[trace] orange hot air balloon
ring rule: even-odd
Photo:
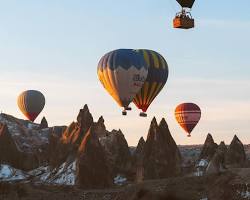
[[[175,117],[180,126],[188,133],[188,137],[192,136],[190,135],[195,126],[197,125],[201,117],[201,111],[198,105],[197,105],[193,103],[183,103],[179,105],[178,105],[175,110]]]
[[[45,99],[44,95],[40,92],[35,90],[29,90],[22,92],[18,97],[17,102],[18,106],[21,111],[29,120],[33,122],[37,117],[43,109],[45,105]]]

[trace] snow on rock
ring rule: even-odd
[[[244,192],[241,192],[241,197],[245,199],[250,199],[250,192],[248,191]]]
[[[60,166],[57,168],[53,169],[49,169],[49,167],[45,167],[39,168],[30,172],[30,174],[37,175],[39,176],[40,181],[49,184],[68,185],[75,185],[76,175],[76,161],[75,161],[71,163],[64,163]]]
[[[38,168],[30,171],[27,173],[32,176],[38,176],[42,175],[48,171],[49,169],[49,167],[47,166],[42,166]]]
[[[76,161],[69,163],[64,163],[59,167],[51,170],[49,166],[43,166],[33,170],[26,173],[21,170],[16,169],[8,165],[0,165],[0,182],[3,181],[18,181],[25,180],[31,177],[33,181],[39,183],[53,184],[60,185],[75,185],[76,175]]]
[[[39,148],[49,143],[49,137],[50,133],[54,130],[52,128],[40,129],[39,128],[39,124],[33,123],[29,121],[16,118],[10,115],[9,115],[2,113],[0,115],[0,123],[5,124],[7,125],[9,132],[11,135],[20,151],[27,152],[31,153],[36,151]]]
[[[118,185],[122,185],[126,183],[127,179],[127,178],[119,174],[114,178],[114,184]]]
[[[14,168],[8,165],[0,165],[0,181],[11,181],[24,180],[29,176],[26,173],[20,170]]]
[[[39,127],[39,125],[37,124],[32,123],[28,123],[28,124],[27,128],[30,129],[38,129]]]

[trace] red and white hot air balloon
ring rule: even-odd
[[[195,126],[197,125],[201,117],[201,110],[198,105],[197,105],[193,103],[183,103],[179,105],[178,105],[175,110],[175,117],[180,126],[188,133],[188,137],[192,136],[190,135]]]

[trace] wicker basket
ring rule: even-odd
[[[173,21],[173,25],[174,27],[175,28],[187,29],[194,28],[194,19],[186,17],[175,17]]]

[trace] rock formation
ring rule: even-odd
[[[86,104],[80,111],[77,118],[77,122],[72,122],[66,129],[60,138],[53,134],[51,135],[50,140],[51,145],[56,147],[50,161],[51,166],[57,168],[65,162],[70,162],[77,161],[77,183],[82,186],[87,188],[90,187],[102,187],[110,185],[108,182],[118,174],[124,174],[126,175],[130,173],[131,165],[131,156],[127,142],[124,136],[120,130],[118,131],[114,130],[111,132],[107,131],[105,126],[103,117],[100,117],[98,121],[94,122],[91,114]],[[86,177],[90,178],[95,173],[100,175],[101,180],[106,172],[106,179],[104,176],[102,183],[97,177],[87,181]],[[98,179],[101,183],[97,183]]]
[[[99,138],[103,137],[108,136],[109,133],[106,129],[104,122],[105,122],[103,116],[101,116],[98,120],[96,124],[96,132]]]
[[[146,141],[145,143],[145,139],[144,141],[143,137],[141,137],[136,148],[132,158],[133,173],[135,174],[136,182],[141,182],[143,179],[143,153]]]
[[[209,134],[207,136],[200,155],[199,158],[200,161],[202,159],[211,160],[214,155],[214,153],[215,153],[218,146],[214,141],[212,136],[213,135]]]
[[[69,156],[70,157],[75,157],[77,153],[79,147],[86,133],[93,124],[93,118],[89,110],[87,105],[86,104],[82,110],[81,108],[77,117],[77,122],[73,122],[66,128],[58,142],[56,137],[51,136],[50,141],[53,142],[54,147],[54,151],[51,156],[50,159],[50,163],[53,167],[57,167],[67,160]]]
[[[129,148],[126,140],[121,130],[112,130],[112,132],[108,133],[104,136],[100,138],[100,142],[104,150],[106,156],[108,160],[109,165],[112,172],[113,176],[116,176],[118,174],[122,174],[129,175],[131,168],[131,156]],[[98,123],[97,122],[96,126],[99,132],[99,130]]]
[[[171,135],[166,122],[163,118],[158,126],[156,119],[153,117],[150,127],[145,145],[143,152],[143,163],[141,169],[137,169],[137,171],[140,170],[143,175],[143,179],[158,179],[170,177],[180,174],[181,170],[181,156],[178,148],[174,140]]]
[[[39,166],[38,160],[34,154],[30,153],[21,152],[17,147],[17,146],[14,141],[9,132],[7,125],[3,124],[0,124],[0,163],[6,163],[11,165],[16,168],[24,170],[29,170]]]
[[[10,164],[15,165],[17,166],[19,163],[19,155],[20,153],[17,148],[16,145],[11,136],[6,125],[4,124],[0,124],[0,163],[4,163],[5,162]]]
[[[39,129],[49,128],[48,127],[48,123],[45,117],[43,117],[40,124]]]
[[[80,109],[80,111],[77,117],[77,121],[76,123],[74,122],[69,126],[63,134],[62,138],[62,142],[65,144],[70,144],[78,148],[82,140],[86,133],[89,129],[93,123],[93,118],[89,110],[87,105],[85,105],[83,109]]]
[[[246,159],[246,155],[243,144],[242,143],[236,135],[235,135],[231,143],[228,148],[228,150],[226,154],[226,164],[232,167],[243,167],[245,165]]]
[[[112,177],[109,171],[109,170],[103,149],[98,139],[95,128],[91,127],[87,133],[85,135],[82,141],[78,150],[77,173],[77,184],[85,188],[103,188],[108,187],[112,185]]]
[[[208,174],[218,173],[224,171],[226,169],[225,162],[225,157],[227,150],[227,148],[224,142],[221,142],[216,151],[213,157],[209,163],[207,167],[206,172]]]

